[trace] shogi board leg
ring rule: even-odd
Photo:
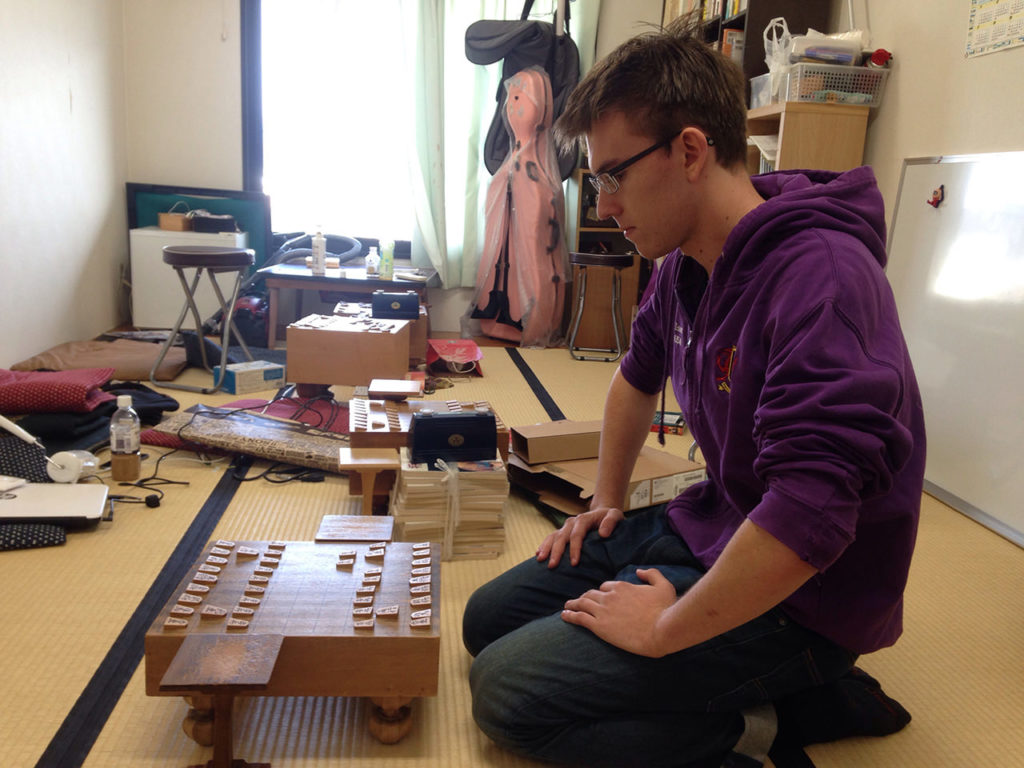
[[[397,743],[409,733],[412,727],[411,706],[412,698],[406,697],[372,697],[371,701],[373,705],[369,723],[369,729],[372,735],[381,742],[387,744]]]

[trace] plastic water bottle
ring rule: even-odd
[[[376,278],[379,276],[380,264],[380,258],[376,246],[370,246],[369,251],[365,259],[365,270],[367,277],[372,277]]]
[[[114,481],[123,482],[130,482],[139,479],[141,462],[140,447],[140,434],[141,428],[139,416],[133,408],[131,395],[118,395],[117,400],[117,409],[113,415],[110,424],[111,476]]]
[[[312,239],[311,256],[311,266],[312,274],[320,276],[325,275],[326,271],[326,238],[319,229]]]
[[[381,251],[379,271],[379,277],[383,280],[392,280],[394,273],[394,241],[383,241],[381,245]]]

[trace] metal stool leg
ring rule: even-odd
[[[622,355],[624,343],[624,334],[621,323],[621,269],[614,269],[612,280],[612,307],[613,327],[616,345],[615,350],[615,356],[612,360],[616,360]]]
[[[576,354],[575,340],[579,329],[584,310],[587,279],[587,270],[585,266],[579,265],[579,283],[576,313],[568,341],[568,345],[571,356],[575,359],[582,360],[587,359]]]
[[[235,272],[230,304],[226,300],[214,274],[218,270],[208,269],[206,271],[222,309],[221,354],[219,373],[215,378],[213,387],[198,387],[170,382],[156,382],[155,374],[178,335],[187,314],[191,313],[195,322],[202,364],[206,371],[213,372],[205,348],[202,327],[202,320],[193,296],[201,279],[204,268],[198,267],[190,285],[184,274],[184,267],[175,267],[186,296],[186,301],[172,330],[163,345],[156,361],[150,372],[150,382],[156,386],[210,394],[218,392],[223,386],[228,361],[230,336],[233,331],[240,344],[247,359],[253,361],[253,356],[234,322],[234,308],[242,282],[243,270],[229,270]]]
[[[613,362],[618,360],[623,353],[625,336],[620,318],[621,296],[621,269],[617,267],[612,267],[612,323],[615,340],[615,347],[610,349],[577,347],[575,343],[583,312],[587,281],[587,270],[586,265],[578,264],[580,281],[576,315],[568,342],[569,352],[575,360],[590,361]],[[577,352],[600,352],[608,354],[603,356],[585,355],[576,354]]]
[[[155,375],[170,349],[176,341],[185,318],[191,308],[198,323],[198,312],[192,299],[192,295],[200,280],[201,270],[197,271],[190,286],[180,269],[175,269],[187,298],[178,317],[165,342],[161,345],[161,349],[149,375],[150,382],[155,386],[163,386],[182,389],[185,385],[176,385],[166,382],[161,383],[156,381]],[[205,351],[200,344],[204,366],[208,368],[206,362]]]
[[[215,392],[222,388],[226,373],[231,333],[234,332],[248,360],[252,361],[253,357],[249,349],[234,323],[233,315],[241,282],[242,272],[236,273],[230,304],[226,303],[212,270],[208,274],[215,293],[223,309],[221,336],[221,345],[222,353],[219,374],[215,379],[213,387],[203,392],[207,394]]]

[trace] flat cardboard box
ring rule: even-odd
[[[574,515],[587,511],[596,486],[597,472],[597,458],[581,459],[530,465],[513,452],[508,459],[510,480],[535,496],[538,502],[565,514]],[[625,512],[669,501],[691,485],[706,479],[705,466],[666,452],[644,445],[635,465],[627,491]]]
[[[567,420],[559,420],[515,427],[511,429],[511,450],[529,465],[558,461],[593,458],[598,456],[599,444],[602,420],[580,422]]]
[[[412,397],[423,398],[425,381],[421,379],[402,379],[398,380],[386,379],[373,379],[370,384],[367,391],[368,399],[375,399],[395,401],[401,401]]]
[[[288,326],[286,354],[288,380],[295,383],[314,384],[367,386],[374,379],[402,379],[409,369],[409,320],[403,320],[352,318],[334,315],[310,315]]]

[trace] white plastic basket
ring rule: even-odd
[[[888,70],[863,67],[800,63],[792,66],[789,76],[787,101],[806,101],[864,105],[874,107],[881,103],[884,87],[888,74]]]

